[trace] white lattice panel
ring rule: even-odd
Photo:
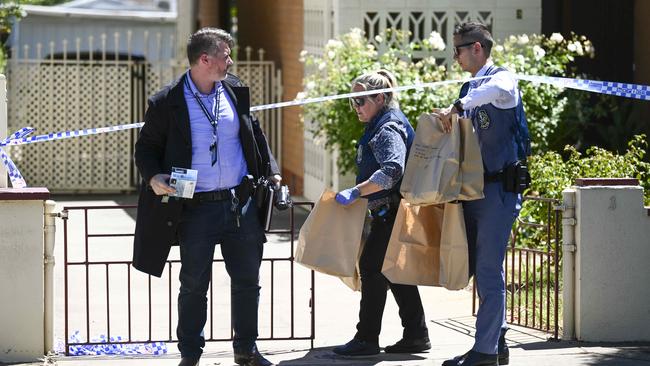
[[[446,43],[450,44],[453,37],[453,31],[456,25],[469,21],[480,21],[492,29],[493,25],[493,10],[489,9],[455,10],[428,8],[430,9],[388,10],[365,11],[362,15],[363,22],[361,27],[372,43],[378,46],[375,37],[389,28],[402,30],[411,34],[407,42],[417,42],[428,38],[432,31],[438,32]],[[448,65],[452,60],[451,47],[443,51],[436,51],[432,53],[435,57]],[[429,51],[414,51],[414,57],[419,58],[430,55]],[[406,44],[400,45],[396,44],[394,38],[388,40],[394,46],[406,46]]]
[[[74,64],[58,62],[37,63],[33,62],[20,63],[16,62],[10,66],[10,77],[9,124],[12,131],[28,125],[37,129],[35,133],[40,134],[129,123],[131,103],[130,67],[128,63],[94,65],[87,63]],[[12,156],[26,180],[29,186],[44,186],[54,192],[75,191],[119,191],[131,189],[131,135],[126,131],[81,137],[60,141],[53,141],[15,147],[11,149]]]
[[[186,61],[178,61],[165,57],[163,50],[166,43],[161,33],[149,35],[146,31],[141,37],[146,45],[143,54],[144,59],[133,60],[129,48],[121,60],[116,56],[121,44],[131,44],[132,33],[127,31],[127,38],[121,40],[121,34],[74,40],[75,52],[69,53],[68,42],[63,41],[61,46],[50,42],[44,48],[40,43],[35,47],[14,48],[8,67],[9,128],[12,132],[22,127],[29,126],[36,128],[36,134],[109,126],[142,121],[147,98],[178,77],[187,69]],[[132,157],[137,131],[121,131],[13,147],[8,151],[30,186],[44,186],[55,192],[110,192],[132,190],[137,186],[138,181]],[[282,93],[281,77],[273,62],[262,60],[263,51],[259,51],[259,60],[251,61],[249,50],[247,60],[237,62],[237,71],[243,74],[242,79],[251,86],[252,105],[266,104],[280,101]],[[281,163],[281,110],[259,112],[261,121],[277,160]],[[107,49],[107,42],[114,50]]]
[[[252,60],[252,51],[249,47],[244,50],[245,60],[236,60],[231,71],[242,79],[243,82],[249,86],[251,95],[251,106],[263,105],[280,102],[282,94],[281,75],[279,70],[276,70],[274,61],[267,61],[263,60],[264,50],[258,50],[257,55],[258,60]],[[273,109],[261,111],[255,113],[260,121],[261,126],[267,137],[271,149],[278,163],[281,164],[282,158],[281,144],[282,128],[282,109]]]
[[[174,64],[164,63],[154,63],[146,67],[145,86],[145,97],[148,98],[156,93],[165,86],[169,84],[179,77],[184,70],[184,69]]]
[[[93,143],[95,139],[92,135],[87,138],[79,138],[74,141],[66,142],[74,145],[79,149],[77,158],[79,162],[76,179],[79,185],[83,185],[85,180],[84,177],[90,177],[93,173],[92,152]],[[94,121],[94,110],[96,107],[96,99],[93,93],[88,93],[80,90],[78,123],[80,128],[90,126]],[[97,67],[88,64],[79,66],[79,82],[80,86],[94,83],[92,70]]]
[[[317,201],[325,188],[330,186],[331,182],[331,171],[330,167],[331,161],[331,156],[322,145],[317,142],[312,135],[310,126],[308,121],[305,121],[304,150],[304,195],[307,199]]]

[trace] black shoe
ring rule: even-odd
[[[333,352],[339,355],[348,356],[361,356],[374,355],[379,354],[380,351],[378,343],[377,343],[355,339],[353,339],[344,345],[333,348]]]
[[[431,344],[428,335],[424,337],[411,339],[403,338],[396,343],[392,345],[385,347],[384,351],[387,353],[419,353],[431,349]]]
[[[186,357],[182,357],[182,358],[178,366],[198,366],[199,364],[199,358]]]
[[[239,365],[246,366],[270,366],[274,364],[262,356],[255,345],[252,352],[247,354],[235,352],[234,357],[235,363]]]
[[[508,346],[506,342],[505,335],[508,329],[506,328],[507,329],[502,329],[498,343],[498,361],[499,365],[508,365],[509,363],[509,350]]]
[[[442,366],[498,366],[498,356],[494,355],[486,354],[471,350],[465,354],[443,362]]]

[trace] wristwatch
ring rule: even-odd
[[[453,105],[457,111],[459,115],[462,115],[464,111],[462,103],[460,99],[456,99],[453,103]]]

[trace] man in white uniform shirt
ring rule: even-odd
[[[456,113],[471,118],[478,138],[484,167],[484,199],[463,202],[464,213],[470,254],[470,273],[475,276],[480,303],[477,315],[475,344],[469,352],[444,362],[443,366],[486,366],[507,365],[509,361],[509,351],[505,342],[506,323],[505,316],[505,287],[503,263],[508,240],[512,225],[520,210],[522,186],[520,178],[528,173],[522,165],[530,151],[527,125],[516,80],[507,70],[495,66],[490,59],[490,52],[494,42],[488,29],[483,24],[471,22],[459,25],[454,32],[454,58],[463,70],[471,73],[473,77],[492,76],[488,78],[472,81],[462,86],[460,96],[451,106],[439,112],[445,131],[451,131],[451,114]]]

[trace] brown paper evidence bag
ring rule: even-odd
[[[403,197],[397,215],[381,272],[393,283],[439,286],[452,290],[465,288],[469,281],[469,261],[466,231],[461,200],[483,199],[483,167],[479,144],[470,119],[459,119],[456,114],[452,115],[451,133],[444,133],[440,119],[430,114],[423,114],[418,119],[416,134],[409,156],[400,190]]]
[[[298,244],[295,251],[294,260],[310,269],[341,278],[345,284],[354,290],[360,290],[360,284],[358,270],[358,261],[362,248],[362,235],[364,227],[364,221],[367,214],[367,199],[360,199],[347,206],[340,205],[335,200],[336,193],[326,189],[322,194],[319,201],[314,206],[300,230]]]
[[[469,262],[467,240],[461,203],[451,203],[423,206],[411,205],[402,200],[395,221],[382,268],[382,272],[387,279],[393,283],[416,285],[441,286],[451,290],[458,290],[466,287],[469,280]]]
[[[467,286],[469,269],[467,240],[461,203],[451,201],[479,199],[483,197],[483,171],[479,145],[470,120],[453,118],[451,133],[443,133],[440,121],[432,115],[422,115],[419,119],[414,143],[410,153],[400,193],[405,197],[400,204],[381,272],[392,282],[417,285],[442,286],[453,291]],[[295,254],[295,261],[317,271],[340,277],[351,289],[359,290],[358,259],[361,253],[363,224],[367,213],[367,200],[361,199],[349,206],[342,206],[335,202],[335,193],[326,189],[300,230],[299,241]]]
[[[413,144],[411,148],[400,188],[400,192],[408,203],[419,205],[427,205],[443,203],[459,200],[473,200],[483,198],[483,166],[478,139],[474,131],[471,120],[458,118],[456,114],[452,115],[452,129],[450,133],[443,132],[441,120],[430,114],[423,114],[418,119],[418,124]]]

